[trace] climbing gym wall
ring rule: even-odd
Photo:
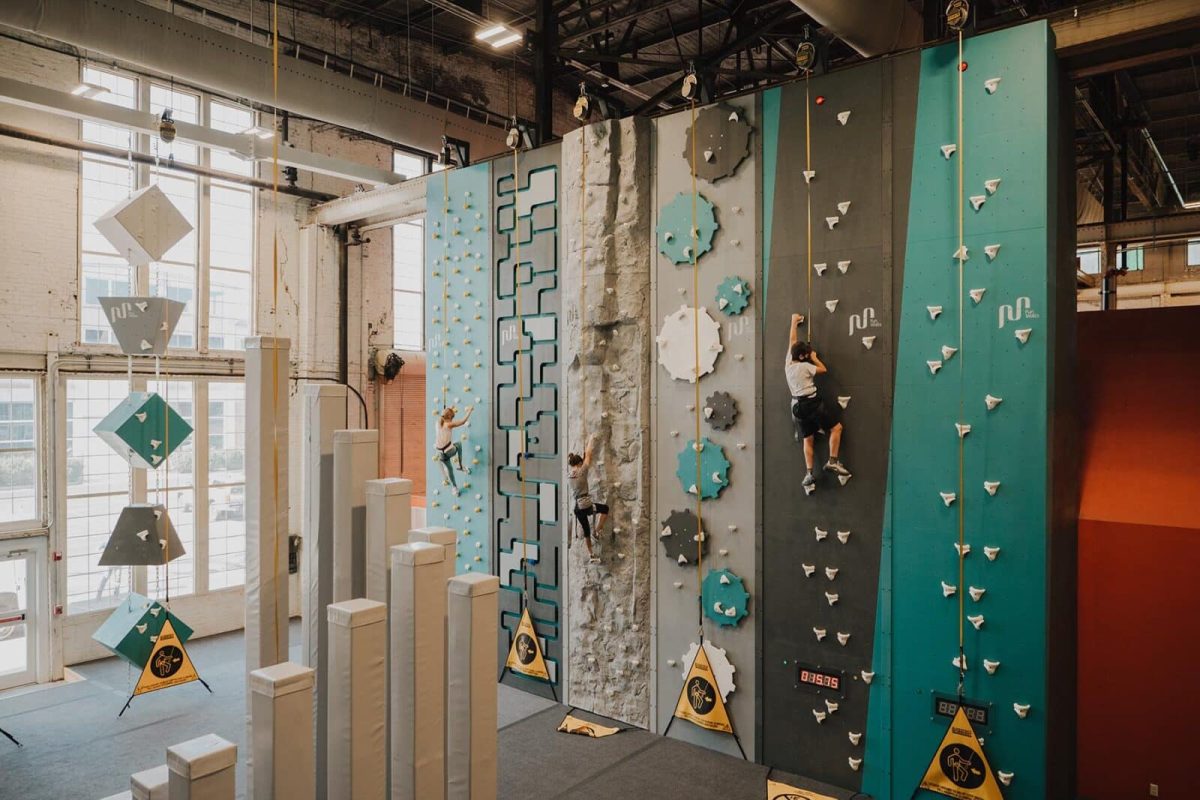
[[[756,593],[757,421],[757,374],[758,234],[757,229],[758,131],[754,97],[730,102],[663,117],[656,121],[654,231],[655,303],[651,326],[655,336],[655,517],[657,729],[671,735],[738,756],[738,742],[733,736],[672,717],[702,636],[711,669],[708,679],[722,695],[733,730],[751,760],[756,749]],[[702,499],[699,526],[697,518],[697,495]]]
[[[1072,736],[1051,736],[1072,693],[1074,636],[1060,614],[1069,609],[1057,592],[1074,590],[1057,582],[1075,531],[1055,525],[1061,506],[1074,504],[1066,477],[1074,466],[1056,446],[1063,438],[1053,416],[1064,359],[1055,357],[1057,344],[1073,330],[1074,316],[1060,299],[1075,290],[1058,267],[1058,85],[1049,26],[1039,22],[962,41],[922,51],[896,370],[887,512],[884,525],[880,613],[865,756],[865,791],[880,797],[908,797],[937,757],[960,695],[977,736],[986,741],[986,762],[971,755],[981,782],[993,781],[1006,798],[1071,797]]]
[[[436,441],[436,413],[451,405],[461,418],[468,406],[475,406],[469,424],[454,429],[452,440],[462,450],[462,460],[469,473],[456,472],[459,495],[454,494],[440,462],[430,455],[426,473],[426,525],[452,527],[459,535],[456,572],[491,572],[490,503],[489,476],[491,441],[491,391],[490,368],[491,314],[490,267],[491,237],[489,165],[483,164],[462,169],[448,170],[427,180],[425,239],[425,328],[427,335],[426,407],[430,413],[425,437],[431,455]]]
[[[597,435],[591,479],[594,500],[610,506],[610,521],[593,546],[601,563],[591,564],[572,515],[573,499],[567,490],[562,503],[571,540],[566,563],[567,619],[571,644],[567,703],[645,728],[650,726],[651,575],[656,532],[651,515],[650,450],[650,391],[653,336],[650,312],[650,159],[651,123],[644,117],[600,122],[567,134],[563,141],[563,355],[566,389],[561,399],[565,419],[563,452],[584,453],[589,434]]]
[[[501,664],[506,660],[523,608],[528,608],[553,684],[561,680],[564,625],[560,582],[563,508],[561,485],[566,460],[560,449],[561,307],[559,261],[560,199],[560,145],[502,156],[491,163],[491,192],[494,223],[493,327],[491,335],[494,363],[494,500],[496,571],[500,578],[501,634],[499,644]],[[517,675],[504,680],[529,685],[529,678]]]
[[[895,301],[902,276],[919,55],[910,54],[767,91],[763,99],[764,240],[769,257],[764,259],[763,430],[762,642],[763,654],[763,758],[767,762],[849,790],[861,788],[874,653],[880,553],[885,511],[894,363]],[[796,440],[784,367],[793,312],[806,316],[798,338],[810,342],[829,371],[816,381],[821,398],[843,419],[844,431],[840,455],[850,477],[823,470],[828,454],[828,435],[815,436],[815,489],[802,491],[805,466],[802,444]]]

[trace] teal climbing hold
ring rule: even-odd
[[[722,448],[704,437],[700,443],[700,473],[697,477],[695,440],[689,441],[678,455],[677,475],[684,491],[693,494],[699,493],[702,498],[707,499],[716,498],[729,483],[728,472],[731,465],[725,456]]]
[[[717,287],[716,300],[718,307],[727,315],[733,316],[741,314],[747,307],[751,289],[749,283],[737,276],[729,276]]]
[[[704,196],[697,193],[695,197],[696,233],[692,233],[693,194],[680,193],[660,211],[657,233],[659,251],[676,264],[692,263],[693,259],[692,248],[697,248],[694,256],[696,260],[712,249],[712,240],[719,226],[716,220],[714,207]]]
[[[749,594],[746,590],[742,579],[728,569],[709,570],[702,583],[702,601],[704,614],[719,625],[725,627],[736,627],[748,614]]]

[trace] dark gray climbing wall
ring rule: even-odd
[[[504,662],[520,618],[522,593],[528,598],[528,606],[552,680],[559,684],[564,628],[560,563],[562,538],[560,482],[565,462],[560,450],[560,312],[559,269],[560,147],[556,145],[519,153],[519,175],[514,183],[512,155],[500,157],[492,163],[493,258],[494,262],[493,298],[494,408],[493,455],[496,566],[500,581],[500,663]],[[504,679],[515,685],[538,692],[535,682],[520,675]],[[520,454],[527,454],[522,488]],[[518,334],[518,299],[523,330]]]
[[[762,755],[764,762],[848,789],[860,788],[863,774],[849,762],[864,757],[869,692],[861,673],[871,672],[888,465],[896,322],[894,310],[901,285],[918,58],[901,56],[810,80],[812,181],[805,184],[805,83],[794,83],[764,96],[764,164],[775,173],[764,175],[765,229],[769,234],[763,355],[762,580]],[[804,472],[803,446],[794,441],[784,367],[791,313],[805,313],[812,344],[830,371],[817,382],[825,400],[845,403],[842,459],[853,475],[843,486],[832,473],[819,472],[817,490],[807,497],[800,487]],[[840,678],[838,691],[801,684],[800,670],[813,667]],[[826,265],[822,274],[806,274],[806,203],[811,189],[813,263]],[[816,437],[817,469],[827,457],[827,437]],[[837,115],[848,110],[850,115],[842,125]]]

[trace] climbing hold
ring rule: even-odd
[[[839,302],[838,298],[825,301],[825,306],[830,313],[834,312]]]
[[[967,660],[965,656],[960,655],[953,658],[952,660],[952,664],[955,668],[965,672],[968,668]]]
[[[984,659],[982,663],[988,674],[994,674],[999,667],[1001,662]]]
[[[806,577],[810,577],[814,574],[816,569],[815,565],[807,564],[802,564],[802,568],[804,573]]]
[[[860,769],[863,759],[851,756],[847,758],[848,763],[852,770],[857,771]]]
[[[998,86],[1002,79],[999,77],[994,77],[985,80],[984,83],[985,89],[988,94],[994,94],[997,90]]]
[[[957,144],[945,144],[940,147],[940,149],[943,155],[946,160],[949,160],[953,154],[957,151]]]
[[[927,306],[927,310],[930,316],[931,320],[936,320],[940,316],[943,311],[943,307],[939,305],[937,306],[929,305],[931,306]]]
[[[702,582],[702,604],[705,615],[722,627],[736,627],[748,614],[748,604],[750,597],[741,578],[727,569],[711,570]]]
[[[826,567],[824,571],[828,581],[833,581],[836,577],[837,573],[839,572],[839,568],[833,567]]]
[[[967,615],[968,620],[976,630],[981,630],[985,621],[984,615]]]
[[[955,353],[957,352],[957,348],[947,345],[943,345],[941,348],[941,352],[944,360],[948,360],[952,358]]]
[[[976,304],[980,303],[986,291],[986,288],[978,288],[974,289],[970,289],[968,293],[973,302]]]
[[[852,476],[850,473],[846,475],[838,475],[838,479],[840,484],[844,486],[848,483]]]
[[[848,732],[848,738],[850,742],[853,746],[858,746],[862,738],[863,733],[859,732]]]
[[[985,405],[989,411],[993,410],[1004,401],[1003,399],[989,394],[985,396]]]
[[[970,586],[968,589],[968,593],[974,602],[979,602],[986,592],[985,588]]]
[[[998,178],[992,178],[984,181],[985,188],[988,194],[994,195],[997,191],[1002,179]]]
[[[957,496],[956,493],[950,492],[941,492],[940,494],[941,498],[947,508],[955,502]]]
[[[827,268],[827,264],[824,262],[813,264],[813,269],[817,274],[818,276],[822,276]]]
[[[659,351],[658,361],[674,379],[695,382],[698,377],[711,373],[714,369],[718,356],[723,350],[720,340],[720,326],[708,313],[704,306],[698,309],[684,305],[676,312],[667,316],[656,339]],[[695,362],[697,350],[700,356],[699,373]],[[699,334],[699,344],[695,343],[697,330]]]
[[[970,554],[971,550],[971,545],[968,543],[961,544],[954,541],[953,546],[960,557],[964,558]]]
[[[749,283],[737,276],[728,276],[717,288],[716,295],[718,306],[725,314],[731,316],[741,314],[747,307],[751,289]]]
[[[813,178],[815,178],[816,172],[813,170],[804,170],[802,174],[805,180],[806,184],[810,183]]]
[[[837,401],[840,407],[844,409],[847,408],[851,400],[851,396],[838,396]]]
[[[848,211],[851,205],[851,201],[839,201],[836,205],[841,215],[845,215]]]
[[[826,699],[825,702],[827,710],[830,714],[836,713],[839,707],[839,703],[828,699]]]
[[[660,539],[663,543],[666,555],[681,564],[686,564],[699,555],[706,555],[708,550],[707,538],[700,533],[697,517],[691,510],[673,510],[660,528]]]
[[[957,591],[957,587],[942,581],[941,584],[943,596],[947,598],[952,597]]]
[[[846,274],[851,264],[851,260],[847,259],[848,260],[839,260],[837,263],[837,268],[842,274]]]
[[[955,251],[952,257],[958,260],[965,261],[969,260],[969,249],[964,243]]]
[[[840,220],[839,216],[832,216],[824,218],[829,230],[833,230]]]
[[[871,671],[861,670],[860,674],[865,684],[871,684],[875,676],[875,672]]]
[[[865,348],[871,350],[876,339],[876,336],[872,335],[862,337],[862,343]]]
[[[984,245],[984,251],[988,261],[993,261],[996,257],[1000,248],[1001,244]]]
[[[828,530],[822,529],[818,527],[814,528],[815,533],[815,537],[817,541],[821,541],[825,540],[828,536]]]
[[[969,197],[969,202],[975,211],[979,211],[986,201],[987,197],[986,195],[975,195]]]
[[[822,628],[817,628],[815,627],[812,629],[815,636],[818,641],[822,641],[826,637],[827,633],[826,629]]]
[[[1024,329],[1019,329],[1015,331],[1015,337],[1022,345],[1027,343],[1033,330],[1029,328]]]
[[[730,394],[722,391],[718,391],[706,398],[704,411],[707,421],[714,430],[728,430],[735,423],[738,413],[736,402]]]
[[[817,709],[813,709],[813,714],[818,724],[824,723],[823,722],[827,716],[826,712]]]
[[[956,423],[955,425],[958,437],[963,439],[972,429],[970,424],[962,423]]]
[[[851,111],[847,110],[836,113],[836,117],[839,124],[843,126],[846,125],[851,114]]]
[[[839,632],[836,634],[838,642],[841,646],[845,647],[848,643],[851,637],[851,634],[847,632]]]
[[[984,481],[983,485],[986,492],[991,496],[995,496],[1000,486],[1000,481]]]
[[[985,557],[990,561],[994,561],[1000,552],[1001,548],[999,547],[985,546],[984,551]]]
[[[839,597],[840,596],[836,593],[825,592],[825,596],[829,605],[832,606],[838,602]]]
[[[729,485],[728,472],[731,465],[726,458],[722,448],[704,437],[698,445],[694,440],[690,440],[678,454],[676,474],[683,488],[691,494],[699,493],[702,498],[709,499],[717,497],[723,489]],[[698,475],[695,452],[701,452]]]
[[[1030,710],[1030,704],[1013,703],[1013,709],[1017,716],[1022,719],[1026,718]]]
[[[851,531],[847,530],[840,530],[836,532],[836,536],[840,543],[845,544],[847,543],[851,535]]]
[[[697,260],[712,249],[712,240],[719,225],[716,220],[714,206],[703,195],[681,192],[660,211],[658,227],[659,251],[677,265],[692,261],[691,241],[695,241],[697,246],[695,254]],[[695,206],[695,227],[689,225],[693,214],[693,202]],[[666,236],[667,232],[673,234],[669,240]]]
[[[1014,773],[1001,770],[997,770],[997,777],[1001,784],[1005,786],[1010,786],[1014,777]]]

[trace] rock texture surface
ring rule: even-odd
[[[568,556],[569,703],[642,727],[650,725],[650,657],[652,545],[656,529],[651,518],[650,445],[650,394],[653,335],[650,292],[651,246],[650,124],[643,117],[597,123],[568,134],[563,141],[564,248],[563,293],[567,423],[565,427],[566,450],[582,454],[589,433],[597,434],[596,461],[591,473],[593,497],[611,506],[610,524],[594,544],[601,564],[589,564],[585,546],[574,538]],[[579,535],[570,496],[564,498],[571,537]]]

